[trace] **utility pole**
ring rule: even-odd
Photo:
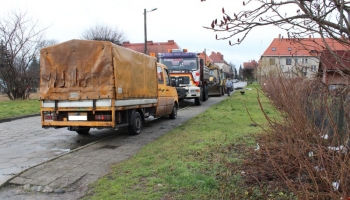
[[[210,50],[211,49],[206,49],[205,47],[204,51],[204,55],[205,59],[204,58],[204,63],[206,66],[206,56],[207,58],[206,50]]]
[[[144,16],[144,40],[145,38],[144,45],[144,54],[147,54],[147,31],[146,16],[147,12],[151,12],[157,10],[157,8],[155,8],[149,11],[146,11],[146,9],[144,9],[144,14],[143,12]]]

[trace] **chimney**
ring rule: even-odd
[[[311,35],[309,35],[309,40],[311,40]]]
[[[174,43],[174,40],[168,40],[168,43]]]
[[[281,41],[281,34],[279,34],[279,41]]]

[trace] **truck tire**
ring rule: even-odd
[[[90,128],[83,128],[75,131],[80,135],[85,135],[89,134]]]
[[[206,84],[203,89],[203,101],[204,101],[208,100],[209,96],[208,95],[208,87]]]
[[[133,114],[133,116],[131,118],[131,123],[128,127],[128,130],[130,134],[135,135],[139,135],[141,133],[142,125],[142,119],[141,114],[137,111],[136,110]]]
[[[225,95],[225,88],[223,86],[221,91],[223,92],[221,94],[222,96]]]
[[[177,117],[177,104],[175,103],[173,107],[172,113],[170,115],[169,113],[169,118],[172,119],[176,119]]]
[[[199,105],[198,106],[202,104],[202,101],[203,97],[201,94],[200,97],[195,98],[195,105]]]

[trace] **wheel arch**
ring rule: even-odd
[[[133,110],[128,110],[128,123],[129,125],[132,121],[132,118],[135,112],[139,112],[141,116],[143,122],[145,121],[144,114],[144,110],[142,109],[131,109]]]

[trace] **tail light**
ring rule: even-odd
[[[95,120],[100,121],[111,121],[112,117],[111,115],[95,115]]]
[[[44,113],[44,121],[57,121],[57,115],[52,113]]]

